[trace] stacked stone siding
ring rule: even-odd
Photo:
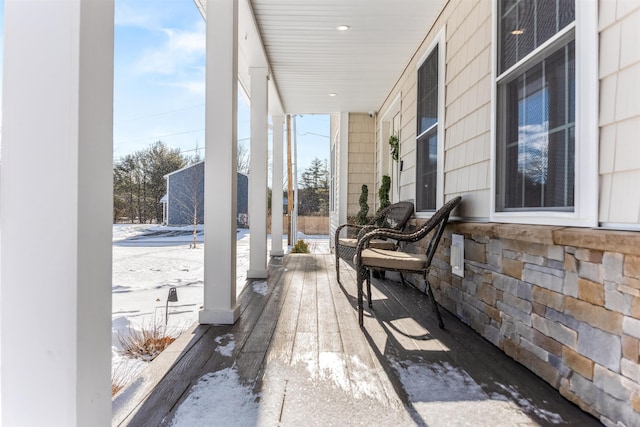
[[[430,272],[430,279],[438,300],[445,308],[469,325],[481,335],[559,390],[562,395],[599,419],[606,425],[640,426],[640,233],[541,226],[513,225],[489,223],[451,223],[443,237]],[[465,277],[461,278],[451,274],[449,259],[452,232],[465,236]]]

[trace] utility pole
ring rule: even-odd
[[[297,139],[297,121],[296,119],[297,115],[293,115],[292,136],[292,150],[293,152],[292,161],[293,193],[294,197],[293,206],[292,225],[293,223],[292,232],[292,241],[294,245],[298,239],[298,211],[299,207],[298,200],[298,174]]]
[[[293,192],[292,169],[291,137],[291,116],[287,114],[286,118],[287,134],[287,173],[288,195],[288,206],[287,213],[289,217],[288,238],[288,244],[289,246],[293,245],[292,229],[293,209]]]

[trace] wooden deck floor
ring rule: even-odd
[[[272,261],[266,292],[248,285],[239,298],[242,313],[238,322],[230,326],[194,326],[152,363],[142,376],[114,399],[113,425],[148,426],[171,425],[178,410],[200,378],[209,373],[233,367],[242,383],[251,387],[259,407],[251,424],[268,426],[335,425],[504,426],[545,425],[600,425],[597,421],[567,401],[548,385],[502,353],[444,310],[445,330],[439,330],[426,297],[414,289],[389,280],[373,282],[374,309],[365,313],[365,330],[358,328],[354,271],[344,263],[343,287],[336,282],[333,255],[289,255]],[[220,351],[222,347],[233,350],[231,357]]]

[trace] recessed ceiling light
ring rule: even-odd
[[[511,31],[511,34],[514,35],[520,35],[524,33],[525,31],[525,29],[515,29]]]
[[[348,25],[340,25],[335,28],[339,31],[346,31],[350,29],[351,27]]]
[[[335,93],[329,93],[330,98],[331,97],[334,97],[338,95]]]

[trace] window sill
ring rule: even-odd
[[[529,212],[492,212],[490,218],[490,222],[495,222],[517,224],[544,225],[576,227],[587,227],[592,228],[597,226],[597,221],[593,218],[588,218],[580,217],[574,212],[567,212],[531,211]]]

